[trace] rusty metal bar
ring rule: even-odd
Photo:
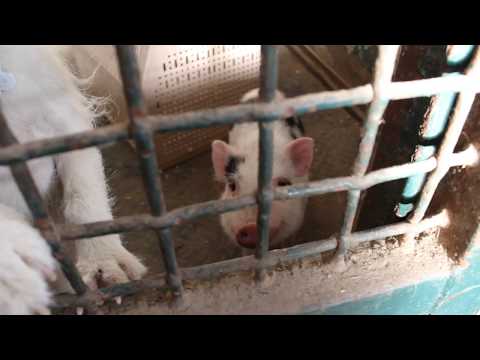
[[[407,232],[420,233],[435,227],[446,227],[449,223],[448,211],[444,211],[424,220],[417,224],[406,222],[387,226],[379,227],[365,231],[349,234],[349,242],[356,245],[366,241],[381,240],[389,237],[401,235]],[[279,264],[315,256],[328,251],[335,250],[340,239],[333,237],[282,249],[268,251],[262,261],[264,269],[272,268]],[[258,261],[253,255],[205,265],[182,269],[182,278],[186,280],[201,280],[210,279],[232,273],[251,271],[256,265]],[[164,275],[160,275],[157,279],[145,279],[101,289],[104,299],[112,299],[119,296],[125,296],[139,293],[148,289],[158,289],[164,293],[168,293],[168,287],[165,287]],[[68,295],[61,295],[56,298],[56,308],[62,308],[76,306],[86,306],[91,300],[87,297],[76,297]]]
[[[269,249],[269,228],[271,209],[273,198],[272,184],[273,168],[273,150],[274,144],[272,123],[266,122],[259,122],[259,159],[258,182],[258,214],[257,218],[258,230],[258,241],[256,245],[256,250],[255,257],[260,260],[262,259]],[[273,45],[262,45],[261,50],[260,85],[259,95],[260,101],[265,103],[272,102],[275,98],[278,80],[278,49]],[[262,278],[262,271],[260,268],[257,277]]]
[[[392,46],[381,46],[379,50],[379,55],[376,65],[374,81],[374,97],[368,111],[367,120],[364,126],[364,131],[359,148],[359,153],[353,167],[353,172],[355,176],[363,176],[368,169],[374,148],[378,130],[382,121],[383,114],[388,104],[389,100],[384,97],[383,91],[390,84],[394,69],[399,46],[394,45]],[[353,225],[358,212],[358,207],[361,193],[360,190],[349,191],[343,226],[342,225],[338,255],[345,256],[347,251],[350,247],[349,236],[353,229]]]
[[[151,117],[151,126],[154,131],[171,131],[188,130],[223,125],[230,125],[245,122],[257,121],[260,122],[268,122],[294,115],[299,116],[325,110],[347,107],[369,103],[373,97],[373,87],[369,84],[352,89],[348,89],[315,93],[289,98],[279,102],[269,103],[244,104],[197,112],[192,112],[176,115],[168,115]]]
[[[262,122],[268,122],[285,116],[300,115],[330,109],[369,103],[373,97],[372,85],[365,85],[354,89],[315,93],[288,99],[279,103],[271,104],[265,103],[235,105],[221,108],[170,115],[145,116],[141,122],[153,132],[183,131],[220,125],[232,125],[236,123],[257,121]],[[97,146],[118,141],[129,139],[130,137],[128,124],[122,123],[108,126],[67,136],[53,138],[45,140],[39,140],[17,145],[13,145],[0,150],[0,165],[7,165],[12,162],[21,161],[93,146]]]
[[[10,166],[11,173],[33,217],[34,223],[48,244],[52,252],[53,257],[58,261],[64,274],[77,295],[81,296],[90,291],[84,282],[75,265],[65,254],[60,244],[56,230],[50,218],[46,207],[29,169],[25,162],[16,162]],[[19,143],[11,131],[5,118],[0,104],[0,146],[6,146]],[[87,308],[88,313],[96,313],[96,307],[93,305]],[[100,299],[90,294],[88,295],[92,297],[97,301]]]
[[[141,87],[139,69],[133,46],[123,45],[117,45],[116,48],[119,65],[129,112],[130,126],[131,133],[136,142],[141,169],[151,211],[153,216],[158,217],[164,215],[167,211],[160,178],[158,174],[160,171],[158,167],[152,130],[144,123],[147,116],[147,109],[144,100]],[[182,285],[180,273],[178,267],[170,229],[165,228],[156,233],[159,238],[159,244],[162,252],[167,274],[168,285],[171,286],[176,296],[180,297],[182,293]]]
[[[151,229],[161,229],[181,225],[188,221],[206,216],[219,214],[253,206],[257,203],[254,196],[243,196],[236,199],[210,201],[173,210],[159,217],[148,215],[140,215],[121,217],[114,220],[74,225],[58,225],[58,231],[63,241],[85,239],[103,235]],[[433,157],[429,159],[374,171],[362,176],[339,177],[279,188],[273,192],[273,200],[287,200],[296,198],[317,196],[328,193],[355,190],[365,190],[378,184],[401,179],[419,173],[427,173],[436,168],[437,160]],[[449,160],[450,167],[474,165],[478,160],[478,152],[473,146],[452,155]]]
[[[103,302],[114,300],[115,298],[127,296],[141,293],[146,290],[151,289],[155,289],[162,294],[167,295],[171,291],[171,287],[165,283],[165,274],[159,279],[144,279],[135,281],[131,281],[127,283],[117,284],[106,288],[102,288],[97,291],[102,295]],[[52,306],[53,309],[62,309],[72,307],[84,307],[88,306],[92,303],[96,303],[94,298],[92,298],[88,293],[80,296],[69,294],[60,294],[55,297],[55,302]]]
[[[316,93],[293,97],[274,104],[246,104],[186,113],[169,115],[145,116],[141,122],[153,132],[160,132],[181,131],[253,121],[268,122],[281,117],[295,115],[299,116],[324,110],[362,105],[370,103],[373,98],[373,85],[367,84],[357,88]],[[44,156],[62,153],[74,150],[121,141],[129,138],[128,125],[121,123],[107,126],[71,135],[42,140],[38,140],[22,144],[16,144],[0,149],[0,166],[4,166],[17,161],[23,161]],[[428,97],[445,92],[473,91],[480,92],[480,82],[475,78],[465,75],[455,75],[448,79],[438,78],[390,83],[383,91],[384,97],[393,100],[398,100],[417,97]]]
[[[390,84],[384,90],[383,97],[392,100],[397,100],[414,98],[419,97],[429,97],[446,92],[462,92],[466,91],[480,93],[480,85],[477,79],[473,76],[457,74],[459,75],[453,75],[448,78],[439,77],[427,79],[408,81],[397,81]]]
[[[129,138],[128,127],[127,123],[116,124],[81,132],[66,136],[57,137],[41,140],[37,140],[26,143],[11,145],[0,150],[0,166],[4,166],[19,161],[25,161],[45,156],[56,155],[62,153],[80,149],[112,143],[128,139]]]
[[[413,213],[409,221],[415,224],[423,219],[433,197],[434,193],[440,182],[449,170],[448,161],[449,156],[452,154],[459,139],[463,128],[469,114],[476,95],[474,91],[470,90],[459,93],[454,111],[443,140],[437,155],[438,163],[437,168],[431,173],[426,182],[423,189],[419,200]],[[476,77],[480,74],[480,52],[477,46],[476,52],[472,61],[466,72],[467,76]]]

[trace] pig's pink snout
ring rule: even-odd
[[[257,227],[254,223],[249,225],[245,226],[238,231],[236,235],[236,238],[239,245],[245,247],[245,248],[254,249],[256,246],[258,236],[258,232]]]
[[[236,235],[236,239],[239,245],[246,248],[253,249],[255,248],[257,243],[258,237],[258,229],[256,224],[250,224],[243,227],[238,231]],[[270,239],[276,234],[278,229],[274,229],[270,228],[270,234],[269,232]]]

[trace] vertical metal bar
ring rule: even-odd
[[[25,162],[17,162],[10,165],[12,175],[33,217],[35,226],[37,227],[48,244],[54,257],[59,263],[64,274],[77,295],[84,295],[89,289],[82,279],[75,265],[64,253],[54,226],[49,216],[45,205],[28,167]],[[19,143],[11,131],[5,118],[0,103],[0,146],[6,146]],[[98,312],[94,306],[91,306],[86,309],[91,314]]]
[[[367,120],[364,126],[364,131],[359,148],[359,153],[354,163],[353,172],[354,176],[364,176],[370,163],[376,140],[379,127],[381,125],[383,114],[388,104],[389,100],[382,97],[382,89],[390,83],[394,70],[399,47],[398,45],[390,45],[388,46],[380,46],[378,59],[376,63],[374,81],[374,97],[368,111]],[[338,255],[345,256],[350,246],[348,237],[352,231],[354,221],[357,215],[361,191],[357,190],[353,190],[348,192],[347,206],[346,208],[344,222],[341,230],[339,246],[337,253]]]
[[[409,221],[414,224],[420,222],[424,217],[439,183],[449,170],[448,159],[453,152],[458,141],[465,123],[467,119],[476,95],[475,91],[464,91],[459,94],[454,112],[437,155],[437,168],[431,173],[426,182],[416,207]],[[470,76],[478,76],[480,73],[480,52],[477,46],[476,52],[472,61],[465,73]]]
[[[259,123],[259,161],[258,184],[258,214],[257,218],[259,243],[258,241],[256,248],[256,259],[262,259],[268,251],[269,245],[269,224],[271,209],[273,198],[273,193],[271,184],[273,171],[273,132],[272,123],[262,123]],[[261,50],[260,89],[259,93],[260,101],[265,102],[269,102],[274,100],[278,81],[278,49],[273,45],[262,45]]]
[[[270,102],[274,100],[277,89],[278,83],[278,50],[277,46],[273,45],[262,45],[261,50],[260,80],[260,86],[259,97],[262,102]]]
[[[120,70],[127,102],[132,134],[136,142],[143,179],[146,190],[151,211],[153,216],[163,216],[166,212],[166,204],[162,189],[161,179],[158,175],[160,171],[158,167],[152,131],[144,121],[147,115],[147,110],[141,89],[140,76],[138,65],[133,46],[125,45],[116,45],[116,48]],[[162,252],[167,274],[167,281],[176,296],[180,297],[183,292],[181,277],[177,262],[171,234],[171,230],[168,228],[156,232],[159,239],[159,244]]]

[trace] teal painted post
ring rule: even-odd
[[[422,141],[425,145],[418,145],[412,158],[412,162],[416,162],[425,160],[435,155],[437,146],[432,143],[441,136],[445,128],[456,97],[456,93],[452,92],[440,94],[432,98],[430,109],[423,127]],[[414,207],[413,203],[416,197],[420,192],[426,178],[426,174],[419,174],[408,178],[404,189],[402,193],[402,200],[397,206],[396,211],[396,215],[401,218],[405,217],[412,211]],[[447,74],[443,76],[453,75]]]
[[[457,94],[453,92],[448,92],[432,97],[431,103],[423,124],[421,128],[421,144],[418,145],[412,158],[412,162],[425,160],[435,155],[437,147],[435,143],[442,135],[447,125],[448,119],[454,105]],[[402,218],[406,217],[414,208],[415,197],[420,193],[426,178],[426,174],[420,174],[408,178],[402,194],[401,201],[397,204],[396,211],[396,216]],[[450,45],[447,49],[447,61],[449,66],[461,66],[469,59],[472,54],[475,47],[474,45]],[[458,75],[460,73],[445,73],[442,77]]]

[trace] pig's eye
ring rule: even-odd
[[[229,181],[228,186],[231,192],[235,192],[237,187],[235,181]]]
[[[280,178],[279,180],[278,178],[277,185],[280,187],[288,186],[292,185],[290,181],[289,180],[284,178]]]

